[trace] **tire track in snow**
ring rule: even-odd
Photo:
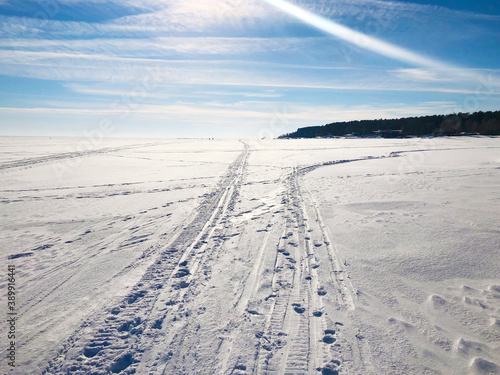
[[[343,360],[355,362],[362,359],[366,362],[365,353],[370,352],[353,335],[354,327],[344,327],[344,323],[335,320],[336,314],[326,319],[324,298],[329,290],[328,300],[335,303],[334,309],[343,313],[337,315],[346,318],[350,323],[349,314],[353,312],[355,292],[351,284],[343,264],[339,258],[320,213],[318,204],[308,189],[303,192],[300,185],[300,176],[321,166],[370,159],[345,160],[294,169],[286,180],[286,194],[284,200],[287,215],[284,233],[279,242],[272,285],[274,302],[270,308],[258,351],[255,370],[255,374],[336,374],[341,371]],[[309,219],[308,206],[314,216],[314,222]],[[367,373],[373,373],[372,368],[368,365]],[[322,274],[318,273],[319,266],[323,269]],[[359,370],[364,370],[366,366],[359,366]],[[344,350],[351,354],[341,355]],[[321,264],[320,259],[329,261]],[[345,345],[339,344],[339,337]],[[323,287],[333,285],[333,289]]]
[[[289,349],[289,332],[291,328],[290,322],[291,306],[291,301],[294,289],[297,283],[295,252],[295,247],[298,239],[294,239],[296,232],[294,235],[294,219],[290,212],[293,209],[290,207],[291,193],[289,185],[290,178],[289,176],[283,180],[286,188],[285,195],[282,202],[285,207],[285,226],[281,237],[278,242],[276,256],[274,264],[274,272],[271,285],[272,287],[272,294],[267,298],[272,298],[273,302],[270,307],[265,324],[265,329],[260,338],[260,344],[258,349],[255,374],[269,374],[280,373],[284,369],[287,356]]]
[[[320,266],[314,252],[314,245],[312,237],[313,230],[311,227],[310,221],[302,194],[300,194],[300,208],[305,226],[304,228],[305,232],[304,236],[307,256],[307,274],[310,281],[309,286],[309,294],[311,297],[311,310],[312,317],[310,322],[311,326],[311,355],[309,368],[309,372],[314,373],[317,369],[322,367],[325,361],[326,355],[324,345],[318,343],[322,341],[321,332],[325,332],[327,326],[324,315],[324,308],[323,297],[317,293],[320,289],[320,283],[317,268]],[[296,180],[298,190],[299,188],[298,181]]]
[[[232,207],[237,196],[245,170],[249,153],[248,145],[244,143],[246,149],[235,164],[238,166],[233,179],[228,183],[222,185],[225,190],[221,198],[217,207],[196,240],[192,243],[192,249],[188,249],[181,259],[179,265],[183,267],[190,265],[189,274],[186,278],[186,287],[185,291],[181,290],[173,295],[165,295],[160,300],[183,301],[182,294],[190,293],[196,295],[190,288],[191,284],[203,278],[201,267],[205,265],[209,257],[216,253],[220,245],[219,239],[224,237],[224,226],[229,211]],[[217,325],[215,321],[211,321],[203,330],[198,331],[197,334],[201,343],[200,353],[213,353],[216,346],[215,352],[219,351],[222,341],[215,337],[215,344],[213,334],[217,329]],[[139,371],[144,372],[147,370],[157,373],[166,373],[167,363],[163,366],[158,366],[153,369],[140,366]],[[162,354],[154,345],[151,350],[150,356],[155,357],[156,362],[160,361]],[[169,312],[170,317],[180,312],[180,308],[177,302]],[[186,333],[185,335],[173,339],[177,346],[181,346],[186,338]],[[214,354],[209,354],[213,362],[215,359]],[[174,343],[172,342],[167,342],[167,347]],[[189,324],[185,324],[183,328],[187,328]],[[181,268],[176,272],[183,272]]]
[[[204,257],[206,239],[213,234],[222,217],[234,197],[234,191],[241,178],[248,155],[248,147],[245,143],[245,150],[230,167],[226,176],[215,190],[199,208],[197,216],[173,241],[146,272],[141,280],[123,300],[119,305],[107,311],[103,311],[85,322],[70,338],[58,356],[50,362],[43,374],[64,374],[70,372],[76,374],[98,374],[113,373],[130,374],[135,373],[145,352],[152,347],[159,332],[166,314],[163,301],[171,296],[173,304],[183,291],[187,292]],[[148,352],[146,357],[153,358],[157,354]],[[151,371],[156,372],[153,367]]]
[[[297,184],[297,172],[295,167],[291,174],[289,182],[290,196],[290,213],[294,221],[293,239],[289,244],[295,247],[295,254],[294,261],[296,273],[293,282],[293,286],[291,298],[289,306],[288,319],[289,344],[285,353],[284,374],[303,374],[308,372],[312,358],[315,358],[317,349],[314,340],[316,333],[312,331],[311,322],[313,308],[311,291],[308,284],[310,280],[306,279],[308,272],[308,261],[307,246],[305,238],[305,219],[302,214],[299,198],[300,198],[300,191]]]
[[[320,370],[324,362],[326,343],[321,341],[326,325],[322,310],[322,298],[318,293],[318,277],[315,269],[319,266],[315,260],[307,214],[298,184],[298,172],[295,167],[284,182],[286,186],[286,192],[283,200],[286,210],[286,221],[283,234],[278,243],[272,283],[273,294],[270,296],[274,302],[271,306],[268,314],[257,355],[255,374],[313,374]]]
[[[310,191],[307,187],[305,187],[312,203],[317,220],[320,228],[323,241],[327,248],[334,275],[334,281],[339,293],[339,302],[343,310],[355,310],[354,299],[355,291],[349,279],[344,266],[340,260],[336,247],[332,242],[328,233],[328,229],[326,226],[319,210],[319,205]]]
[[[55,374],[69,371],[76,374],[98,373],[132,373],[140,369],[140,373],[168,373],[165,355],[160,349],[167,348],[160,333],[163,322],[168,314],[172,316],[183,311],[179,304],[185,294],[194,293],[193,285],[201,274],[200,268],[214,248],[207,249],[207,243],[215,238],[217,233],[222,233],[225,213],[233,203],[248,158],[248,146],[230,168],[226,177],[200,208],[199,213],[189,226],[179,233],[167,250],[162,253],[156,264],[150,267],[142,279],[119,305],[112,309],[94,315],[72,336],[61,352],[60,356],[51,362],[45,373]],[[279,243],[275,270],[272,289],[276,291],[263,340],[271,344],[268,350],[264,348],[265,342],[260,346],[256,368],[257,373],[306,373],[315,371],[322,362],[321,348],[325,345],[320,342],[326,323],[313,314],[321,310],[317,288],[306,277],[316,265],[310,256],[313,246],[311,241],[306,239],[305,215],[299,204],[301,195],[298,185],[299,170],[295,170],[284,182],[287,187],[287,193],[284,202],[288,217],[284,235]],[[198,333],[199,338],[186,337],[186,329],[175,327],[171,342],[179,346],[187,340],[200,342],[201,363],[219,368],[217,361],[221,343],[225,340],[212,335],[218,330],[214,322]],[[258,286],[258,268],[250,289],[251,296]],[[165,311],[165,300],[170,306],[170,311]],[[319,323],[311,322],[313,316]],[[237,373],[243,373],[241,365]],[[211,359],[209,353],[215,354]]]
[[[162,143],[148,143],[146,144],[141,144],[117,147],[108,147],[94,150],[69,152],[65,153],[61,153],[37,157],[10,161],[0,164],[0,170],[30,166],[37,164],[44,163],[89,156],[100,154],[109,153],[133,149],[138,148],[149,147],[164,144]]]
[[[101,253],[102,247],[97,243],[93,243],[84,251],[63,253],[65,261],[55,265],[36,278],[28,281],[36,284],[36,292],[28,294],[22,301],[18,318],[27,320],[28,324],[36,324],[36,328],[23,332],[18,341],[18,347],[22,351],[51,331],[61,331],[60,327],[72,322],[78,323],[77,319],[92,316],[108,302],[97,304],[98,298],[90,302],[84,299],[80,300],[73,297],[73,303],[67,306],[56,314],[51,314],[51,301],[61,298],[65,298],[65,290],[68,284],[76,285],[75,279],[81,278],[84,274],[82,270],[92,264],[92,258]],[[136,261],[133,266],[128,266],[112,276],[106,281],[106,285],[117,284],[119,278],[136,268],[146,267],[151,258],[147,259],[146,252],[156,253],[165,241],[161,241],[154,246],[150,246]],[[87,295],[99,296],[102,284],[97,284],[87,291]],[[92,227],[92,232],[104,229],[107,224],[102,224],[98,230],[96,225]],[[38,261],[42,264],[48,259]],[[177,233],[178,227],[172,232]],[[60,260],[63,256],[57,255]],[[25,271],[30,274],[30,269]]]
[[[329,336],[328,332],[334,332],[339,328],[342,339],[340,346],[342,352],[334,350],[325,351],[325,365],[321,368],[324,374],[331,374],[342,368],[342,363],[349,362],[350,369],[355,369],[356,373],[371,374],[376,374],[377,370],[373,364],[371,350],[368,344],[360,339],[358,325],[354,313],[355,308],[356,292],[351,282],[345,266],[340,259],[336,245],[330,238],[329,230],[325,223],[320,211],[319,205],[308,187],[303,183],[306,194],[301,196],[304,202],[305,215],[307,215],[306,205],[311,209],[314,215],[317,229],[320,235],[320,239],[315,241],[314,245],[325,249],[326,257],[329,261],[329,280],[322,279],[323,282],[331,282],[337,292],[329,298],[336,302],[336,308],[345,319],[344,323],[336,322],[325,329],[323,341]],[[302,174],[309,172],[309,169],[301,169]],[[321,292],[326,294],[326,290],[320,287]],[[361,160],[369,160],[377,158],[358,159]],[[323,165],[338,164],[334,162]],[[392,153],[389,157],[396,157]]]

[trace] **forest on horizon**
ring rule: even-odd
[[[300,128],[294,132],[282,135],[277,138],[308,138],[341,136],[350,135],[364,137],[373,135],[378,131],[382,131],[381,135],[389,137],[402,136],[424,136],[428,135],[437,136],[445,136],[470,134],[489,135],[500,135],[500,111],[489,112],[483,112],[479,111],[474,113],[462,113],[446,115],[438,115],[392,119],[365,120],[341,122],[335,122],[320,126],[312,126]]]

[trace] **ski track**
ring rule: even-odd
[[[63,153],[59,153],[45,156],[15,160],[3,163],[0,164],[0,170],[30,166],[43,163],[53,162],[61,160],[83,157],[106,153],[110,153],[139,148],[149,147],[163,144],[165,143],[154,143],[142,144],[114,147],[109,147],[84,151],[78,151]]]
[[[92,374],[117,373],[128,374],[135,373],[143,354],[154,345],[156,334],[161,327],[165,314],[156,302],[167,294],[170,302],[180,300],[181,295],[189,292],[189,286],[195,277],[199,264],[204,258],[207,237],[212,236],[220,223],[224,213],[234,197],[235,186],[239,183],[248,154],[248,147],[245,143],[245,150],[230,167],[226,176],[220,184],[218,189],[203,203],[198,214],[190,224],[185,227],[160,255],[155,264],[148,269],[141,280],[123,300],[119,305],[90,318],[70,337],[58,356],[51,361],[43,374]]]
[[[244,286],[223,326],[214,320],[209,320],[201,327],[194,312],[186,307],[204,288],[210,268],[208,264],[216,258],[223,242],[233,236],[228,220],[238,202],[239,192],[245,178],[250,149],[244,142],[244,150],[232,164],[218,186],[199,207],[192,223],[181,225],[141,279],[121,302],[91,314],[66,342],[57,356],[50,361],[43,374],[187,374],[302,374],[337,374],[346,366],[357,373],[377,373],[370,363],[370,350],[362,341],[355,338],[357,328],[353,313],[356,294],[321,216],[317,201],[301,181],[303,175],[321,166],[388,157],[397,157],[400,153],[383,156],[334,161],[306,166],[286,168],[278,180],[267,182],[277,184],[282,190],[281,215],[267,215],[267,225],[251,269],[240,279]],[[231,351],[231,345],[250,322],[260,329],[255,336],[253,360]],[[251,309],[251,302],[259,299],[266,259],[273,252],[271,294],[261,301],[258,312]],[[78,153],[23,160],[0,165],[0,170],[63,158],[82,156]],[[39,296],[37,300],[27,301],[25,309],[31,308],[48,296]],[[186,363],[188,356],[195,357],[202,367]],[[59,267],[69,267],[76,260],[70,260]],[[162,327],[168,321],[168,331]],[[94,152],[112,152],[106,149]]]
[[[270,309],[257,355],[256,374],[312,374],[320,372],[324,374],[334,374],[341,370],[341,360],[337,352],[330,349],[337,339],[338,331],[337,326],[326,320],[323,297],[326,293],[320,282],[317,270],[321,265],[316,253],[318,248],[330,246],[319,212],[315,210],[315,220],[311,221],[307,212],[306,205],[299,183],[300,171],[294,167],[286,180],[286,193],[283,199],[287,212],[285,228],[278,244],[272,284],[273,292],[272,297],[273,303]],[[337,308],[341,310],[353,309],[350,292],[343,279],[335,279],[339,290],[344,290],[348,292],[339,293],[337,300]],[[338,265],[332,261],[332,263],[325,266],[338,269]],[[339,275],[332,272],[331,275]]]

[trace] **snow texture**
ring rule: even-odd
[[[6,312],[7,264],[16,266],[17,308],[16,368],[9,368],[5,354],[0,359],[0,372],[12,374],[358,374],[500,374],[500,147],[498,138],[459,137],[455,138],[266,140],[142,140],[108,139],[85,143],[82,139],[48,138],[2,138],[0,150],[1,255],[6,268],[1,279],[2,311]],[[2,324],[0,336],[7,343],[7,326]]]

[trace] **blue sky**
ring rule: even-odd
[[[500,1],[431,0],[409,1],[357,0],[321,1],[295,0],[120,0],[0,0],[0,135],[50,135],[81,136],[105,126],[108,136],[181,137],[248,137],[277,136],[300,127],[349,120],[497,110],[500,106]]]

